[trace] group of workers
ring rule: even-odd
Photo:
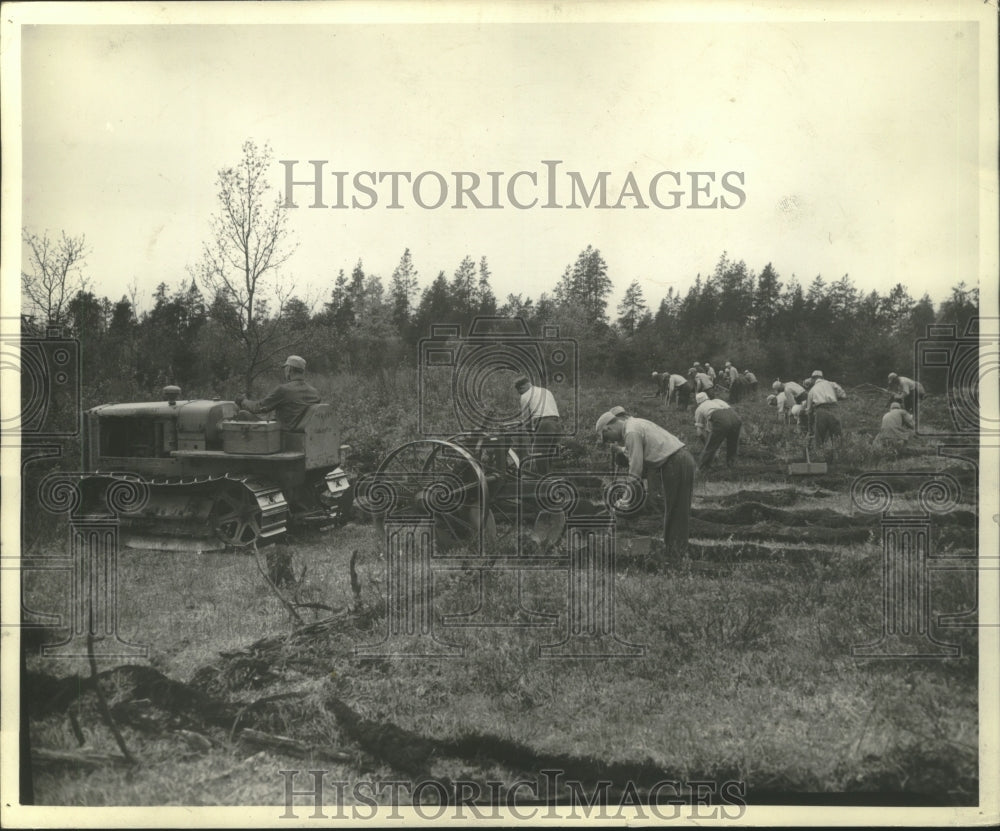
[[[600,415],[595,427],[599,441],[612,444],[619,459],[637,479],[658,479],[663,496],[663,533],[665,558],[674,560],[686,552],[695,473],[708,468],[725,443],[727,468],[734,466],[743,420],[732,406],[756,388],[757,379],[748,369],[741,373],[728,361],[719,374],[708,363],[692,365],[686,377],[672,372],[654,372],[658,395],[686,410],[692,395],[695,403],[694,422],[698,435],[705,441],[697,461],[682,440],[655,422],[633,416],[619,405]],[[767,402],[777,408],[779,418],[794,421],[814,435],[817,446],[840,438],[842,431],[837,405],[848,396],[840,384],[826,378],[820,369],[802,382],[775,380]],[[513,384],[520,397],[520,418],[506,426],[523,429],[531,434],[531,453],[536,474],[547,474],[562,432],[558,405],[550,390],[532,384],[527,376],[518,376]],[[306,360],[292,354],[283,365],[284,382],[259,401],[236,397],[241,419],[272,410],[284,430],[299,430],[308,407],[321,401],[318,391],[305,381]],[[891,372],[888,379],[889,411],[884,415],[877,443],[898,443],[907,439],[913,428],[912,409],[925,390],[920,383]],[[624,497],[614,507],[624,512],[634,507]],[[727,389],[729,402],[718,396],[718,388]]]
[[[814,435],[817,445],[840,438],[841,428],[839,417],[836,411],[836,402],[848,397],[839,384],[824,379],[821,371],[816,371],[801,384],[791,381],[776,380],[772,385],[773,393],[767,397],[767,404],[776,407],[779,420],[796,425],[800,430]],[[883,415],[880,431],[872,443],[879,448],[897,447],[912,436],[914,428],[912,413],[916,403],[925,393],[923,384],[893,372],[888,375],[888,411]]]
[[[769,405],[776,406],[779,419],[797,425],[814,436],[817,446],[838,439],[842,436],[842,427],[837,409],[838,402],[846,399],[847,395],[842,386],[836,382],[825,378],[822,370],[816,370],[800,384],[790,381],[775,380],[772,385],[773,394],[769,395],[767,400]]]
[[[686,376],[668,371],[653,371],[652,377],[656,387],[656,396],[663,398],[665,405],[675,401],[678,409],[686,410],[694,396],[703,393],[711,399],[715,399],[721,389],[727,391],[730,403],[736,403],[757,389],[758,381],[754,373],[747,369],[741,372],[730,361],[726,361],[723,369],[717,373],[710,363],[695,362],[688,370]]]

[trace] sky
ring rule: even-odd
[[[271,147],[274,198],[285,191],[283,160],[296,161],[295,180],[311,179],[309,160],[323,160],[325,204],[336,202],[336,171],[345,171],[345,202],[371,200],[351,184],[358,171],[425,173],[418,196],[427,205],[436,201],[438,172],[449,186],[448,200],[438,209],[421,208],[405,179],[394,210],[388,180],[378,185],[374,208],[310,208],[312,188],[297,185],[287,224],[297,248],[277,279],[307,300],[325,300],[338,271],[358,263],[387,281],[408,247],[424,288],[442,270],[450,277],[464,256],[487,257],[496,296],[550,292],[564,270],[588,244],[602,251],[615,287],[611,310],[634,279],[653,308],[671,287],[683,294],[697,275],[711,273],[723,252],[757,272],[770,262],[784,281],[850,278],[860,289],[887,292],[897,282],[940,303],[955,283],[995,279],[995,260],[981,252],[981,159],[996,162],[981,146],[981,132],[996,115],[982,107],[993,83],[982,70],[981,13],[969,3],[970,19],[908,20],[841,15],[715,13],[707,20],[676,3],[588,7],[577,14],[552,6],[469,5],[450,14],[408,14],[377,4],[326,8],[321,22],[269,10],[264,26],[246,5],[235,15],[194,13],[136,23],[119,4],[67,25],[48,23],[21,27],[21,227],[87,237],[86,273],[96,294],[118,299],[134,285],[148,305],[158,283],[180,288],[197,262],[216,206],[216,172],[237,162],[246,138]],[[489,171],[500,176],[499,209],[455,208],[454,170],[478,174],[480,202],[491,204]],[[568,207],[573,170],[588,189],[605,170],[610,208]],[[648,198],[651,180],[665,170],[678,174],[655,179],[661,204],[671,205],[670,189],[683,191],[678,208],[659,208]],[[556,161],[557,208],[547,208],[546,161]],[[513,198],[535,206],[518,210],[505,192],[511,176],[522,169],[539,178],[519,177]],[[631,174],[638,189],[618,199]]]

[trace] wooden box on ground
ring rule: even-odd
[[[279,423],[275,421],[258,422],[242,421],[223,421],[222,425],[223,437],[223,448],[226,453],[259,454],[269,454],[278,452],[281,448],[281,433]]]

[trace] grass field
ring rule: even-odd
[[[854,658],[851,647],[878,641],[884,624],[880,519],[852,508],[850,485],[859,474],[875,471],[915,472],[901,484],[903,504],[913,504],[925,475],[946,470],[962,487],[955,509],[933,524],[934,551],[954,558],[976,552],[977,478],[972,465],[938,457],[935,446],[917,439],[903,454],[880,455],[870,445],[884,410],[884,394],[857,390],[840,407],[846,435],[837,453],[819,452],[831,466],[826,476],[790,477],[787,462],[804,460],[804,437],[776,421],[762,394],[736,407],[744,422],[739,465],[729,472],[720,463],[696,480],[691,555],[672,568],[647,555],[643,540],[658,533],[659,517],[647,513],[617,525],[614,632],[620,642],[643,648],[631,657],[550,657],[542,648],[566,637],[569,612],[566,565],[520,572],[477,568],[437,569],[433,585],[433,629],[451,654],[431,657],[358,656],[388,635],[386,562],[375,526],[358,521],[339,531],[289,538],[298,584],[286,590],[304,620],[297,626],[246,555],[122,551],[119,564],[119,631],[126,640],[149,646],[148,661],[103,663],[102,687],[137,766],[47,763],[35,768],[36,798],[45,805],[278,805],[285,799],[284,770],[328,769],[333,781],[425,779],[507,788],[552,768],[592,789],[604,778],[614,795],[632,782],[641,794],[663,779],[743,783],[747,803],[789,803],[819,793],[830,802],[975,805],[978,797],[978,665],[976,628],[942,628],[937,617],[976,609],[975,570],[934,571],[929,577],[930,635],[959,649],[954,658]],[[96,697],[75,679],[89,677],[86,660],[28,659],[33,744],[43,748],[118,754],[116,743],[98,714]],[[389,449],[418,436],[412,379],[401,373],[376,384],[346,379],[326,379],[321,392],[339,408],[354,475],[372,468]],[[698,450],[691,414],[669,409],[638,387],[622,392],[599,386],[579,392],[579,436],[568,444],[575,469],[607,472],[607,452],[591,439],[596,415],[616,403],[662,424]],[[33,610],[60,610],[69,588],[50,572],[27,572],[26,601]],[[519,626],[447,627],[445,617],[474,612],[482,590],[481,618]],[[291,740],[284,747],[262,744],[258,732]],[[359,589],[350,588],[353,554]]]

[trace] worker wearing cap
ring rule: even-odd
[[[286,360],[283,366],[286,383],[277,386],[263,399],[255,401],[242,397],[236,397],[235,402],[245,413],[254,414],[274,411],[282,430],[300,433],[302,420],[309,407],[321,401],[318,391],[305,381],[306,362],[301,356],[291,355]]]
[[[726,361],[724,369],[724,373],[727,382],[730,386],[739,376],[739,372],[731,362],[732,361]]]
[[[729,401],[735,404],[742,400],[749,392],[749,384],[738,372],[735,368],[730,365]]]
[[[771,385],[777,397],[777,410],[779,419],[787,421],[787,414],[797,405],[804,404],[807,394],[806,388],[794,381],[783,382],[777,380]]]
[[[758,388],[758,380],[755,374],[750,369],[745,369],[742,374],[742,376],[747,385],[748,393],[755,393]]]
[[[656,397],[661,397],[668,396],[667,390],[669,375],[667,371],[660,372],[658,371],[652,371],[652,377],[653,381],[656,385],[657,389],[656,393]]]
[[[540,386],[534,386],[526,376],[519,376],[514,383],[515,389],[520,394],[521,424],[533,434],[530,451],[531,459],[529,469],[540,475],[548,473],[551,466],[551,458],[555,455],[561,430],[560,414],[554,397],[550,391]]]
[[[894,372],[888,374],[888,389],[890,393],[889,403],[895,401],[900,403],[905,410],[912,413],[917,400],[926,395],[922,384],[904,376],[899,376]]]
[[[689,379],[693,386],[695,393],[703,392],[707,394],[709,398],[715,398],[714,382],[705,372],[692,368],[689,372]]]
[[[704,372],[711,380],[714,384],[717,379],[717,374],[716,372],[709,362],[706,361],[704,365]]]
[[[676,395],[676,402],[679,410],[686,410],[690,402],[690,398],[694,392],[694,384],[682,375],[673,373],[669,375],[666,403],[669,403]]]
[[[817,446],[821,445],[828,439],[838,439],[841,435],[841,424],[837,410],[838,401],[845,399],[847,394],[840,385],[823,378],[822,372],[817,370],[805,383],[808,392],[803,412],[809,419],[813,428]]]
[[[689,524],[696,462],[682,441],[662,427],[645,419],[631,417],[619,407],[602,414],[597,421],[596,430],[600,441],[622,444],[628,461],[630,474],[640,479],[656,475],[660,477],[664,499],[664,546],[667,558],[678,558],[686,552],[689,535]],[[635,506],[620,500],[616,508],[624,510]]]
[[[914,422],[912,415],[904,409],[902,404],[897,401],[893,401],[888,412],[883,415],[880,430],[873,443],[875,447],[897,448],[906,443],[913,436]]]
[[[697,405],[694,422],[699,436],[706,440],[704,447],[698,462],[698,470],[703,471],[711,464],[722,443],[726,441],[726,465],[731,468],[735,462],[742,423],[740,417],[725,401],[709,399],[703,392],[696,396]]]

